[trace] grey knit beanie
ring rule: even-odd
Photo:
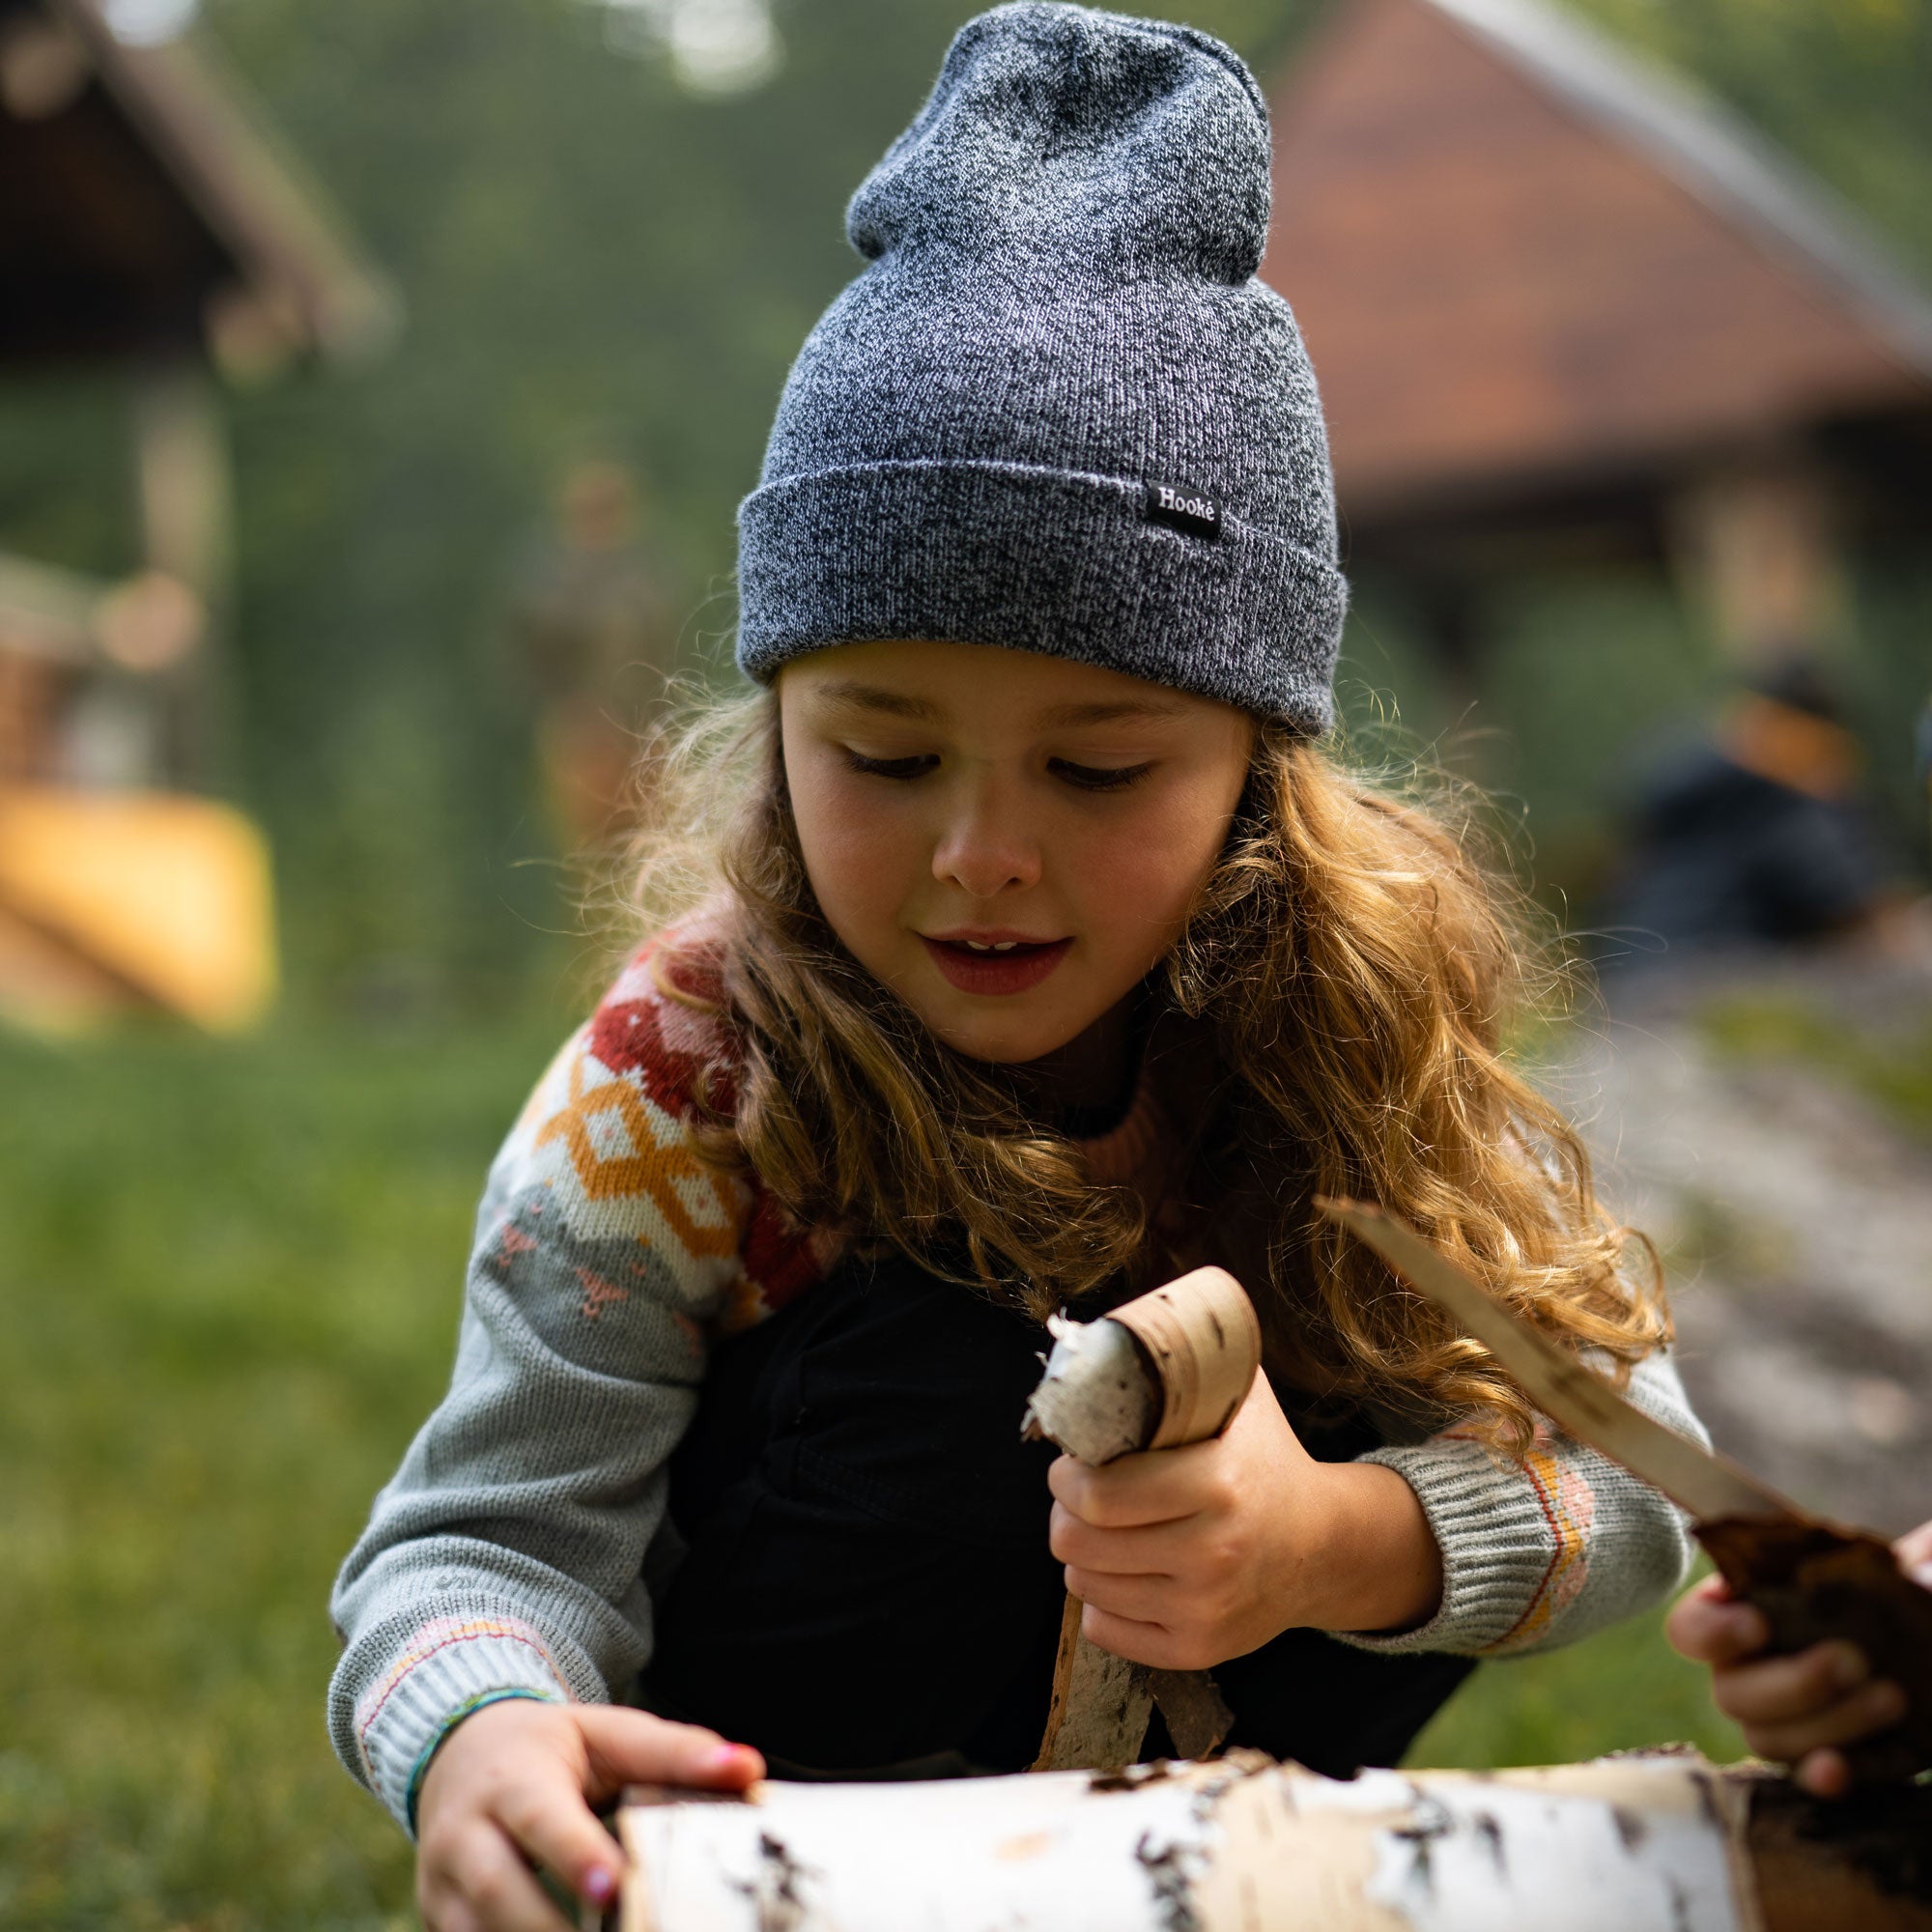
[[[1196,29],[1039,0],[1020,0],[977,16],[956,35],[928,101],[852,198],[846,232],[868,262],[805,341],[781,397],[757,489],[740,504],[740,667],[765,681],[788,659],[834,642],[905,638],[999,644],[1094,663],[1322,731],[1332,723],[1331,680],[1345,607],[1326,441],[1315,380],[1288,303],[1255,278],[1268,223],[1270,152],[1265,101],[1233,50]]]

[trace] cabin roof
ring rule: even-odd
[[[1639,61],[1606,37],[1539,0],[1428,0],[1435,7],[1558,93],[1610,134],[1626,141],[1722,217],[1756,230],[1767,246],[1789,251],[1868,318],[1921,371],[1932,376],[1932,298],[1892,260],[1887,247],[1854,209],[1729,106],[1653,62]]]
[[[1840,200],[1719,103],[1540,0],[1343,0],[1275,91],[1275,211],[1263,272],[1296,307],[1321,380],[1343,498],[1353,522],[1481,485],[1520,487],[1615,472],[1658,478],[1713,450],[1821,424],[1932,407],[1932,303]]]

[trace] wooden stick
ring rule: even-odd
[[[1085,1637],[1081,1628],[1084,1605],[1069,1593],[1065,1602],[1048,1715],[1034,1771],[1114,1769],[1130,1764],[1140,1755],[1153,1704],[1150,1673],[1141,1666],[1099,1648]]]
[[[1029,1435],[1048,1437],[1081,1460],[1099,1464],[1141,1449],[1172,1447],[1215,1436],[1225,1431],[1253,1384],[1261,1357],[1260,1326],[1243,1289],[1226,1270],[1206,1266],[1123,1305],[1091,1325],[1058,1319],[1050,1325],[1056,1344],[1022,1425]],[[1225,1739],[1232,1719],[1208,1672],[1150,1672],[1099,1649],[1081,1634],[1081,1605],[1069,1596],[1065,1606],[1047,1721],[1034,1771],[1111,1769],[1131,1764],[1141,1753],[1151,1710],[1157,1703],[1178,1749],[1206,1757]]]

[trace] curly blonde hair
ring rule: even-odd
[[[1481,1437],[1520,1455],[1533,1437],[1534,1410],[1488,1355],[1311,1204],[1316,1193],[1373,1200],[1393,1210],[1555,1340],[1599,1351],[1617,1376],[1670,1336],[1654,1250],[1596,1203],[1587,1152],[1570,1122],[1509,1065],[1503,1041],[1514,1021],[1560,1004],[1569,975],[1526,936],[1533,923],[1524,895],[1482,857],[1474,829],[1345,766],[1308,738],[1264,723],[1221,858],[1150,991],[1170,1021],[1199,1036],[1213,1074],[1187,1138],[1176,1206],[1197,1243],[1244,1280],[1261,1315],[1270,1368],[1317,1406],[1369,1402],[1426,1426],[1459,1413]],[[711,1108],[697,1129],[697,1152],[720,1170],[754,1177],[797,1219],[904,1254],[1041,1319],[1059,1306],[1105,1302],[1144,1276],[1151,1243],[1131,1190],[1094,1184],[1077,1143],[1037,1119],[1014,1071],[957,1055],[845,952],[814,904],[787,795],[774,692],[713,703],[653,749],[650,812],[634,847],[630,907],[655,926],[708,899],[722,922],[724,987],[744,1054],[729,1108]]]

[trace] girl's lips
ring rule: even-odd
[[[1032,989],[1051,974],[1071,946],[1070,938],[1041,944],[1022,943],[1004,952],[979,952],[958,942],[933,939],[921,934],[922,942],[941,973],[955,989],[974,994],[1009,995]]]

